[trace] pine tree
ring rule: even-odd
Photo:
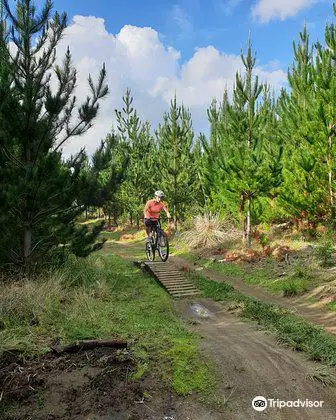
[[[61,65],[56,65],[56,49],[66,27],[66,15],[55,13],[52,18],[52,2],[47,0],[39,15],[32,0],[17,0],[16,5],[16,13],[13,13],[7,0],[3,2],[11,26],[9,40],[15,47],[15,54],[10,47],[9,43],[5,42],[2,47],[10,69],[8,84],[10,89],[5,91],[1,109],[1,155],[5,156],[6,178],[4,194],[6,198],[2,204],[1,212],[7,216],[1,220],[2,261],[12,260],[21,265],[31,266],[33,261],[47,261],[46,255],[52,255],[62,249],[73,251],[80,255],[85,255],[98,246],[94,244],[98,229],[90,233],[85,228],[76,226],[75,221],[77,216],[82,210],[77,204],[76,199],[79,193],[79,181],[80,165],[82,161],[80,152],[69,164],[62,159],[62,147],[71,137],[83,135],[91,126],[98,112],[99,102],[107,93],[108,89],[105,83],[106,71],[102,68],[96,84],[89,75],[89,86],[91,94],[82,105],[77,106],[74,91],[76,83],[76,72],[72,65],[70,51],[68,50]],[[52,80],[57,80],[57,87],[52,90]],[[71,163],[76,167],[71,169]],[[77,235],[82,238],[79,242]]]
[[[132,106],[133,98],[128,88],[123,98],[124,105],[122,111],[116,110],[116,114],[118,123],[118,129],[121,135],[129,157],[129,163],[125,181],[123,187],[123,195],[130,214],[131,224],[135,216],[137,226],[139,227],[140,219],[145,203],[153,194],[155,187],[155,172],[153,169],[155,162],[155,146],[153,138],[150,131],[150,125],[147,121],[142,123],[136,111]]]
[[[336,28],[335,24],[327,24],[325,30],[325,38],[326,46],[324,47],[318,42],[316,48],[317,52],[315,61],[314,72],[316,103],[316,110],[315,119],[317,122],[314,129],[321,134],[318,138],[322,155],[320,158],[326,167],[328,182],[328,186],[329,216],[331,224],[335,225],[336,208],[335,197],[335,172],[336,168],[334,158],[336,150],[335,146],[336,124],[336,109],[335,105],[336,97]],[[334,3],[333,8],[336,17],[336,6]]]
[[[325,191],[327,191],[325,165],[321,165],[318,134],[320,128],[315,125],[319,125],[318,108],[316,98],[313,61],[314,49],[310,44],[306,26],[299,36],[298,44],[293,43],[294,53],[294,62],[291,69],[288,73],[288,80],[291,89],[289,93],[283,92],[280,99],[280,126],[285,148],[284,161],[284,182],[280,197],[282,205],[288,214],[299,219],[306,219],[313,224],[325,214]]]
[[[197,181],[197,173],[195,164],[192,160],[193,136],[191,113],[183,106],[177,106],[176,95],[171,103],[169,112],[165,113],[163,124],[159,125],[157,132],[158,154],[159,161],[157,167],[159,171],[161,185],[160,189],[164,190],[170,205],[172,208],[175,230],[177,230],[178,221],[182,219],[185,213],[186,207],[191,205],[192,201],[194,187]]]
[[[258,77],[252,77],[256,59],[252,54],[250,39],[246,56],[241,55],[245,70],[244,77],[237,73],[235,86],[233,94],[233,104],[228,109],[229,113],[228,122],[228,133],[224,132],[221,137],[221,167],[226,176],[223,181],[225,188],[235,196],[237,205],[240,199],[239,204],[243,227],[244,237],[248,247],[251,243],[251,232],[252,222],[251,218],[252,208],[252,200],[262,196],[267,196],[271,190],[281,182],[281,150],[271,137],[264,137],[265,122],[262,116],[261,107],[257,105],[264,86],[259,84]]]
[[[225,89],[222,102],[218,109],[217,102],[213,100],[211,105],[207,112],[210,125],[210,135],[209,142],[204,135],[201,138],[203,150],[202,171],[202,177],[205,191],[207,198],[207,207],[217,213],[225,214],[230,212],[230,199],[223,181],[225,174],[221,169],[220,156],[220,150],[225,150],[225,144],[228,140],[228,118],[230,106],[228,100],[228,94],[227,89]]]
[[[125,179],[128,169],[129,157],[123,148],[123,143],[120,137],[112,131],[102,143],[100,147],[93,156],[93,166],[92,170],[97,180],[98,188],[95,190],[98,191],[97,204],[98,206],[103,208],[105,214],[107,214],[109,218],[109,225],[111,222],[111,213],[113,216],[115,225],[117,225],[117,218],[124,211],[123,206],[118,197],[121,188]]]
[[[205,150],[204,144],[207,144],[207,140],[204,134],[200,133],[197,137],[194,145],[192,151],[192,161],[194,162],[196,175],[195,189],[195,193],[193,199],[199,208],[201,212],[209,213],[209,204],[211,191],[209,187],[207,173],[207,164],[208,162]]]

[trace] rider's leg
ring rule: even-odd
[[[150,220],[149,219],[145,219],[145,226],[147,238],[146,241],[150,241],[150,238],[152,229],[152,225]]]
[[[151,227],[146,225],[146,231],[147,239],[149,242],[151,233],[152,228]]]

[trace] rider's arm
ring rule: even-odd
[[[149,207],[149,202],[147,202],[144,208],[144,218],[146,218],[146,212],[148,211]]]
[[[167,205],[164,205],[163,210],[164,210],[166,214],[168,219],[172,218],[171,217],[170,213],[169,213]]]

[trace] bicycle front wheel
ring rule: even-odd
[[[155,257],[155,251],[153,246],[151,242],[146,242],[146,246],[145,250],[147,259],[149,261],[154,261]]]
[[[163,262],[167,261],[167,260],[169,256],[169,244],[167,235],[163,232],[162,231],[160,235],[158,238],[158,252],[160,257]]]

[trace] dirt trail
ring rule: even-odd
[[[318,325],[323,326],[326,331],[336,334],[336,313],[324,309],[319,307],[315,304],[309,304],[305,298],[299,297],[292,298],[273,295],[265,290],[245,284],[242,279],[227,276],[209,269],[205,269],[199,272],[204,276],[215,281],[230,283],[237,290],[247,296],[254,297],[262,301],[285,307],[294,311],[300,316],[312,323]],[[193,272],[197,266],[180,257],[174,256],[170,259],[179,267],[187,267]]]
[[[176,309],[184,318],[197,320],[192,329],[203,336],[201,343],[202,352],[215,363],[221,393],[224,398],[229,398],[223,420],[240,420],[265,418],[275,420],[334,420],[336,416],[336,387],[325,387],[319,382],[305,378],[317,368],[318,364],[308,361],[304,355],[278,345],[272,336],[263,331],[257,329],[253,324],[241,321],[237,317],[226,310],[219,304],[207,299],[194,300],[212,312],[212,317],[203,319],[194,314],[191,309],[190,301],[186,300],[174,302]],[[262,412],[258,412],[253,409],[251,403],[255,396],[262,396],[286,401],[299,399],[304,400],[324,401],[321,408],[268,408]],[[209,414],[209,420],[217,419]]]
[[[257,419],[286,420],[336,420],[336,387],[326,387],[321,382],[309,379],[309,375],[322,368],[321,364],[309,361],[303,353],[298,353],[277,343],[274,337],[270,334],[257,328],[255,324],[241,320],[235,315],[229,312],[220,304],[208,299],[185,299],[174,301],[176,310],[184,320],[189,321],[190,328],[202,336],[201,345],[201,350],[205,357],[213,361],[216,369],[220,393],[227,402],[225,413],[220,415],[216,412],[209,412],[207,416],[195,417],[191,416],[191,420],[236,420]],[[298,400],[323,401],[322,408],[268,408],[260,413],[252,408],[252,398],[262,395],[267,399],[271,398],[286,401]],[[265,301],[285,306],[282,299],[261,290],[249,287],[238,281],[234,286],[247,295],[256,297]],[[211,312],[211,316],[207,318],[199,317],[191,308],[194,303],[200,304]],[[309,313],[308,308],[302,308],[297,301],[297,313],[313,321],[316,316],[316,312]],[[225,276],[204,269],[201,274],[218,281],[223,281]],[[178,266],[187,264],[191,269],[195,268],[189,262],[173,256],[170,260]],[[118,254],[129,258],[131,245],[118,249]],[[323,321],[324,325],[335,326],[335,322],[330,318],[326,317]],[[293,309],[294,299],[287,301],[289,307]],[[336,373],[334,368],[329,372]],[[135,247],[141,246],[135,243]],[[175,420],[181,420],[178,416]]]

